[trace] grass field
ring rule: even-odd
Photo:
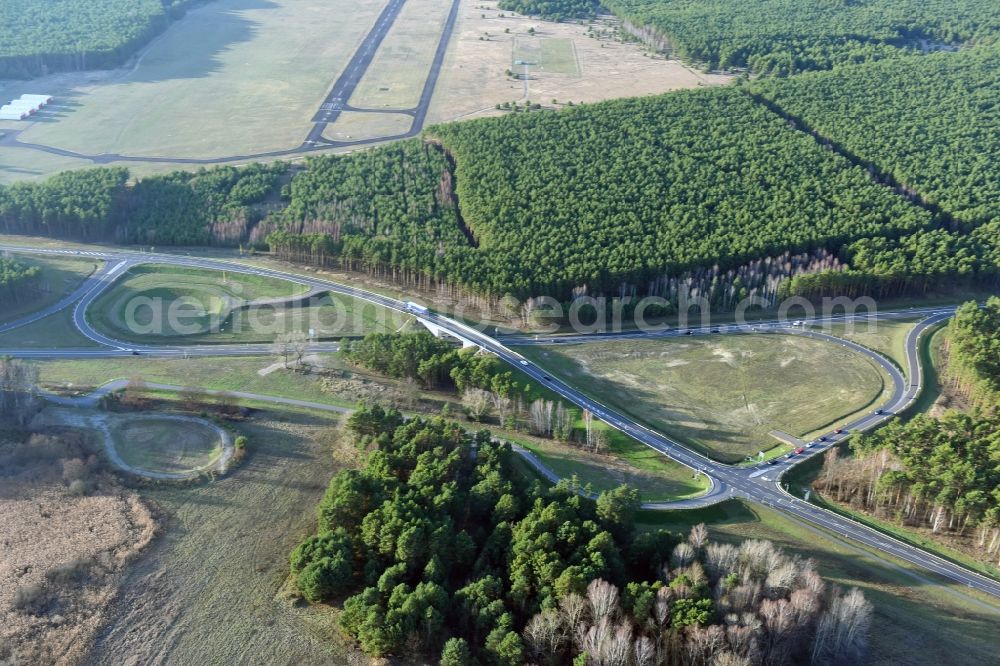
[[[382,3],[341,0],[217,0],[189,12],[150,46],[135,68],[92,85],[84,78],[62,90],[48,90],[66,105],[59,115],[41,114],[42,120],[28,125],[21,139],[89,154],[110,153],[144,156],[214,157],[292,148],[303,140],[311,126],[310,121],[329,88],[375,20]]]
[[[531,451],[539,460],[563,478],[576,477],[582,485],[590,485],[594,492],[609,490],[624,484],[630,485],[638,490],[643,501],[667,501],[703,494],[708,486],[705,476],[694,477],[691,470],[671,462],[663,456],[650,451],[652,455],[664,462],[661,466],[648,461],[643,465],[635,465],[635,458],[626,455],[600,456],[588,453],[578,448],[549,440],[507,437],[512,441]]]
[[[158,418],[152,417],[116,419],[109,429],[115,450],[126,464],[144,471],[168,473],[184,473],[206,468],[222,454],[222,443],[217,432],[207,425],[191,421]]]
[[[517,36],[513,43],[512,68],[514,72],[522,72],[523,68],[516,64],[520,61],[531,63],[529,71],[537,71],[575,76],[579,76],[579,69],[573,40],[562,38],[536,38],[528,36]]]
[[[57,302],[79,287],[81,283],[99,267],[99,261],[57,257],[45,257],[16,254],[12,257],[25,264],[39,267],[42,272],[39,290],[31,294],[30,298],[22,303],[0,309],[0,324],[8,323],[45,308]]]
[[[44,179],[50,175],[57,172],[88,167],[93,165],[87,161],[71,158],[63,157],[37,151],[0,146],[0,185],[6,185],[20,181]]]
[[[295,605],[282,593],[288,573],[288,553],[301,539],[315,529],[315,509],[330,478],[340,466],[332,454],[337,422],[317,416],[264,412],[237,427],[249,440],[246,457],[231,475],[211,483],[180,487],[171,484],[142,490],[143,497],[156,506],[162,519],[161,537],[130,567],[118,598],[107,609],[108,622],[93,650],[103,663],[239,663],[251,658],[255,663],[310,664],[348,663],[348,648],[335,632],[335,610]]]
[[[72,308],[67,308],[28,325],[0,334],[0,349],[74,348],[96,348],[97,344],[79,334],[72,322]]]
[[[327,126],[323,137],[333,141],[347,141],[396,136],[403,134],[409,130],[413,123],[413,117],[408,115],[395,113],[380,113],[352,112],[348,111],[341,114],[337,121]]]
[[[312,328],[317,336],[338,337],[357,334],[376,324],[382,310],[376,306],[364,307],[350,298],[321,294],[307,301],[299,299],[306,291],[305,286],[272,278],[221,271],[208,271],[162,266],[138,266],[122,276],[113,288],[100,296],[88,310],[88,318],[97,329],[114,338],[136,342],[173,341],[188,343],[235,343],[272,341],[279,334],[291,331],[307,332]]]
[[[92,389],[113,380],[140,377],[147,382],[229,391],[241,391],[318,402],[337,404],[328,393],[323,392],[315,377],[287,371],[260,373],[273,363],[274,359],[249,358],[207,357],[184,359],[161,359],[126,357],[97,360],[46,360],[38,362],[41,385],[55,389],[76,389],[88,392]],[[321,355],[321,363],[334,363],[333,355]],[[353,406],[353,402],[346,401],[343,406]]]
[[[113,338],[140,343],[151,341],[190,344],[229,344],[273,341],[279,334],[296,331],[308,334],[311,329],[318,339],[332,339],[395,330],[411,320],[409,316],[349,297],[331,293],[320,293],[307,300],[298,299],[307,292],[304,286],[282,280],[238,273],[189,269],[166,266],[139,266],[126,273],[112,289],[100,296],[88,310],[88,318],[97,329]]]
[[[996,627],[1000,619],[1000,605],[986,597],[973,596],[960,586],[929,579],[930,574],[899,561],[887,561],[835,536],[759,506],[732,501],[708,509],[682,512],[644,513],[641,524],[648,528],[659,527],[685,532],[694,524],[705,521],[714,540],[732,542],[750,538],[769,539],[788,551],[816,559],[823,579],[844,587],[859,587],[875,607],[875,620],[872,627],[870,664],[901,666],[978,665],[996,662],[998,642]]]
[[[863,356],[833,344],[804,337],[781,335],[740,335],[679,339],[618,341],[524,349],[524,353],[590,395],[724,462],[737,462],[760,451],[783,445],[768,433],[779,430],[798,437],[846,420],[850,415],[869,408],[882,397],[888,386],[884,372]]]
[[[918,398],[907,412],[908,416],[936,411],[948,407],[961,407],[961,405],[952,405],[951,397],[945,389],[942,373],[945,369],[946,362],[944,348],[948,334],[947,329],[947,324],[943,324],[924,333],[920,340],[919,350],[921,357],[921,364],[924,371],[924,380],[923,389]]]
[[[363,109],[368,108],[409,109],[417,106],[434,57],[451,4],[441,0],[409,0],[403,7],[398,17],[380,47],[370,67],[349,101],[350,106]]]
[[[915,318],[907,320],[875,321],[869,326],[868,322],[846,323],[837,323],[824,327],[818,327],[822,332],[849,340],[880,353],[895,363],[906,376],[908,368],[906,358],[905,343],[906,337],[919,319]]]

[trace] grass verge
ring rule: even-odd
[[[9,323],[51,306],[78,288],[84,280],[99,268],[100,261],[58,257],[42,257],[34,255],[22,255],[14,254],[13,258],[24,264],[38,267],[41,271],[38,289],[33,291],[24,302],[3,308],[0,312],[0,324]]]

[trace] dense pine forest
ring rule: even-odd
[[[249,165],[240,169],[225,167],[147,177],[130,186],[128,170],[121,168],[101,168],[62,173],[40,183],[20,183],[0,188],[0,229],[5,233],[20,233],[89,241],[109,240],[148,245],[236,245],[247,237],[251,228],[269,210],[267,202],[280,209],[280,180],[289,166],[279,163],[272,165]]]
[[[985,48],[953,53],[940,53],[798,76],[786,81],[766,80],[754,86],[754,90],[817,135],[849,152],[875,171],[891,179],[927,203],[944,210],[959,225],[967,229],[1000,216],[1000,133],[1000,48]]]
[[[33,78],[53,72],[117,67],[174,20],[182,16],[185,8],[198,0],[43,0],[5,0],[0,6],[0,78]]]
[[[675,93],[655,98],[616,101],[547,114],[524,115],[440,126],[430,129],[455,156],[457,191],[463,215],[489,265],[489,283],[475,285],[482,290],[521,296],[548,293],[563,298],[584,286],[594,293],[650,293],[650,282],[714,264],[726,269],[787,251],[799,252],[840,245],[861,237],[895,235],[931,226],[932,216],[869,179],[869,175],[792,127],[738,89],[726,88]]]
[[[648,27],[657,35],[656,42],[680,59],[704,65],[708,69],[748,68],[757,74],[785,75],[898,56],[902,53],[967,43],[990,43],[997,39],[1000,14],[1000,5],[983,0],[766,0],[604,0],[604,5],[636,26]]]
[[[311,602],[344,602],[338,625],[371,656],[408,655],[451,666],[592,663],[643,665],[675,663],[832,664],[856,662],[864,656],[872,608],[856,590],[845,593],[828,588],[811,563],[787,556],[766,541],[747,541],[740,545],[710,543],[704,524],[695,528],[687,538],[664,531],[639,532],[635,526],[638,496],[625,486],[601,494],[595,501],[582,497],[570,481],[548,488],[520,473],[509,445],[494,441],[486,430],[470,435],[460,425],[438,418],[404,420],[399,411],[366,406],[348,417],[347,432],[366,459],[362,469],[345,471],[334,477],[318,509],[318,530],[291,553],[290,567],[301,595]]]

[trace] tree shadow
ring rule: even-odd
[[[121,79],[120,83],[155,83],[169,80],[203,78],[220,70],[222,66],[220,55],[239,43],[252,41],[260,31],[260,24],[245,17],[243,13],[249,10],[278,9],[279,5],[269,0],[240,0],[225,7],[220,3],[214,3],[189,12],[185,18],[171,26],[168,31],[139,55],[139,60],[134,70]],[[162,50],[164,42],[177,44],[176,31],[185,31],[189,38],[182,44],[182,48],[172,49],[168,52]]]

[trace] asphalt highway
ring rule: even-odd
[[[909,379],[886,358],[862,346],[804,328],[806,324],[781,330],[830,340],[870,357],[892,376],[894,389],[881,414],[868,414],[846,425],[841,433],[828,433],[824,442],[815,442],[801,455],[759,467],[735,467],[712,460],[614,410],[547,373],[506,344],[470,326],[432,312],[415,314],[400,300],[310,276],[303,276],[224,260],[110,250],[91,254],[122,268],[142,263],[153,263],[266,276],[345,295],[415,316],[425,324],[494,354],[570,402],[590,412],[613,427],[674,460],[706,475],[711,481],[711,491],[699,498],[660,505],[651,508],[678,509],[699,507],[731,498],[749,499],[781,511],[973,589],[1000,597],[1000,582],[987,577],[788,494],[781,485],[781,475],[794,465],[822,452],[851,433],[872,429],[913,403],[920,391],[923,377],[919,359],[919,340],[924,331],[951,316],[952,309],[940,309],[916,312],[926,316],[910,333],[905,342]],[[271,346],[228,346],[188,348],[136,347],[107,338],[92,328],[86,318],[86,308],[116,278],[109,270],[90,277],[77,293],[84,294],[74,307],[73,323],[84,336],[119,353],[158,356],[267,353]],[[41,350],[29,352],[7,351],[22,357],[78,357],[97,353],[93,350]],[[75,250],[39,249],[0,245],[0,251],[62,255],[80,254]],[[719,333],[747,333],[746,327],[718,327]],[[914,311],[905,311],[900,316],[914,316]],[[710,327],[696,332],[713,334]],[[760,331],[761,324],[749,326]]]

